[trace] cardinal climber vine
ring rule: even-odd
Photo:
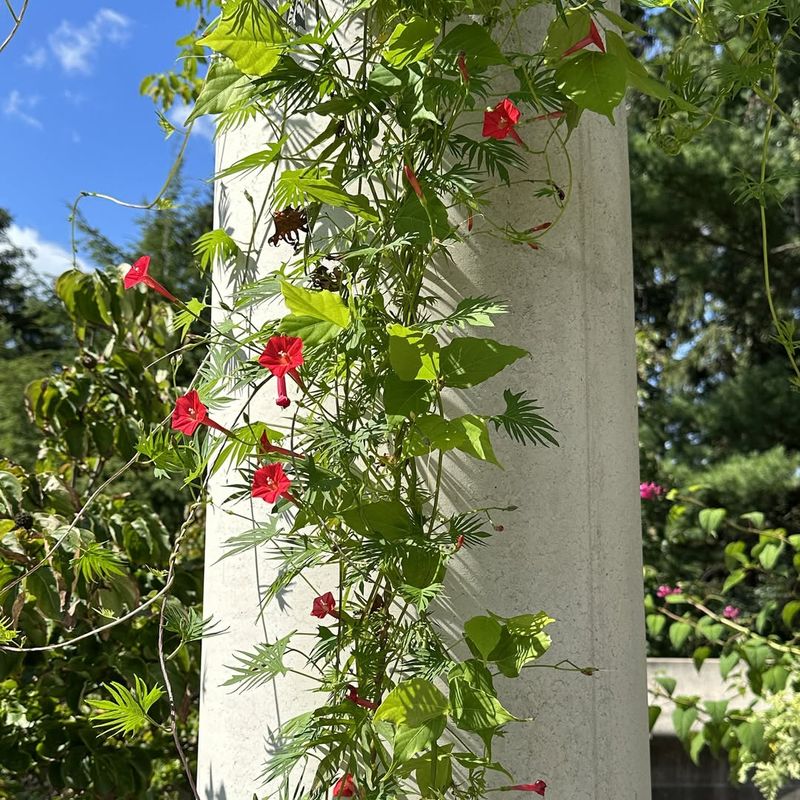
[[[557,765],[531,763],[529,775],[513,775],[496,759],[494,740],[535,710],[501,705],[493,679],[516,678],[532,663],[591,675],[593,668],[541,661],[551,645],[548,611],[528,608],[509,618],[490,612],[463,621],[460,637],[448,638],[436,621],[450,565],[503,529],[495,516],[515,510],[500,496],[492,507],[451,508],[442,498],[450,451],[499,466],[492,439],[501,434],[521,445],[557,445],[556,430],[509,368],[528,351],[474,332],[510,310],[504,298],[477,295],[446,305],[430,278],[454,261],[453,247],[469,239],[535,250],[557,229],[572,190],[566,141],[586,111],[612,118],[629,85],[687,108],[687,104],[648,75],[613,28],[630,25],[597,2],[564,9],[560,4],[539,50],[521,51],[517,28],[531,2],[366,0],[352,5],[274,6],[260,0],[230,0],[192,48],[209,47],[213,58],[187,123],[212,114],[218,133],[255,123],[266,133],[263,147],[218,172],[216,182],[248,177],[257,192],[242,191],[254,219],[246,236],[212,229],[196,242],[197,264],[236,289],[208,324],[206,299],[176,297],[159,280],[159,265],[144,255],[121,277],[128,292],[155,291],[172,307],[175,331],[206,323],[209,355],[165,422],[147,426],[137,448],[163,478],[182,473],[196,486],[224,468],[233,477],[229,499],[253,504],[249,531],[226,542],[229,557],[254,548],[280,563],[276,580],[262,590],[262,613],[280,614],[279,595],[298,581],[316,587],[306,629],[231,656],[230,687],[248,692],[297,668],[313,678],[319,703],[314,710],[283,722],[261,773],[271,792],[294,797],[300,773],[305,797],[479,797],[493,790],[545,795],[548,781],[559,783]],[[115,684],[111,700],[98,703],[100,724],[127,734],[147,726],[162,689],[136,680],[134,693]],[[479,411],[453,416],[445,409],[500,373],[506,382]],[[492,204],[521,190],[528,190],[532,218],[520,229],[499,215]],[[252,417],[249,402],[269,395],[276,411],[267,420]],[[311,142],[299,131],[308,115],[321,121]],[[267,316],[278,300],[285,314]]]

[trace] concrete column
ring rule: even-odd
[[[555,643],[545,662],[565,660],[600,669],[594,676],[532,668],[516,681],[497,680],[505,705],[519,716],[535,716],[533,723],[511,727],[498,755],[520,781],[547,780],[550,800],[643,800],[650,797],[639,519],[635,368],[627,151],[624,118],[614,126],[589,114],[569,143],[575,183],[567,213],[539,251],[477,235],[456,249],[454,262],[434,271],[430,280],[445,296],[487,294],[511,300],[511,314],[485,335],[529,349],[532,355],[470,394],[470,407],[487,414],[503,411],[502,391],[528,389],[559,431],[560,448],[522,447],[495,434],[495,448],[504,472],[466,457],[449,459],[446,499],[454,507],[514,504],[520,511],[498,516],[505,528],[486,548],[467,550],[448,587],[452,608],[445,611],[445,624],[457,631],[464,620],[487,609],[505,615],[546,610],[558,620],[550,629]],[[256,564],[252,552],[217,563],[225,539],[251,525],[212,508],[208,520],[204,611],[230,627],[229,633],[204,642],[198,789],[204,800],[249,800],[260,791],[258,779],[270,733],[280,722],[310,706],[302,684],[292,676],[242,695],[220,686],[228,678],[233,650],[251,650],[267,636],[270,642],[292,629],[313,630],[308,614],[314,592],[300,584],[288,594],[282,615],[275,609],[259,621],[257,585],[270,581],[272,565],[263,558]],[[246,189],[260,208],[264,179],[250,176],[217,184],[217,223],[242,241],[250,238],[253,205],[244,197]],[[523,184],[494,192],[493,217],[526,229],[549,219],[553,208],[534,198],[534,185]],[[217,152],[218,170],[262,147],[272,137],[254,124],[221,138]],[[283,260],[281,251],[263,247],[257,269],[264,275]],[[224,299],[237,289],[230,274],[215,274]],[[212,485],[215,498],[223,497],[228,476],[219,472]],[[265,398],[263,407],[251,409],[252,418],[268,420],[272,398]],[[555,153],[555,180],[566,186],[566,165]],[[533,177],[543,178],[541,160],[532,158]],[[545,27],[527,33],[537,42]],[[522,131],[533,144],[532,129]]]

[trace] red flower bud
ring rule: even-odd
[[[413,189],[415,193],[420,200],[424,199],[423,191],[413,170],[407,163],[403,169],[406,179]]]
[[[457,65],[463,81],[465,84],[469,84],[469,73],[466,62],[466,54],[463,50],[458,53]]]
[[[347,773],[336,782],[333,788],[333,797],[343,797],[348,798],[354,796],[356,792],[356,786],[353,777],[350,773]]]

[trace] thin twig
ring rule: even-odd
[[[23,4],[18,14],[14,12],[13,8],[10,4],[9,0],[5,0],[7,6],[14,21],[14,25],[11,31],[0,45],[0,53],[7,47],[18,31],[21,25],[28,6],[29,0],[24,0]]]

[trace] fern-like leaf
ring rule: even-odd
[[[215,621],[212,616],[204,618],[193,608],[188,608],[175,599],[170,599],[167,603],[165,610],[165,625],[166,629],[178,634],[181,638],[181,645],[224,633],[228,630],[218,630],[219,621]]]
[[[126,736],[138,733],[150,725],[156,724],[148,714],[149,710],[164,695],[159,685],[149,689],[141,678],[134,676],[134,689],[132,693],[126,686],[117,682],[102,685],[111,694],[111,700],[88,700],[89,704],[99,712],[92,719],[93,724],[107,736],[121,735]]]
[[[508,313],[508,305],[503,301],[493,297],[480,296],[475,298],[466,298],[460,301],[453,312],[441,319],[424,322],[419,326],[434,330],[444,327],[448,327],[462,329],[468,325],[488,327],[494,326],[491,316]]]
[[[222,685],[229,686],[236,686],[238,691],[244,691],[258,687],[280,675],[287,675],[288,669],[283,662],[284,656],[290,640],[294,633],[293,632],[271,644],[257,644],[254,652],[241,652],[233,655],[239,665],[226,667],[234,674]]]
[[[214,229],[200,236],[193,245],[193,253],[203,271],[208,271],[213,265],[216,260],[226,261],[236,255],[239,251],[237,244],[224,229]]]
[[[525,391],[515,394],[509,388],[503,393],[506,404],[506,412],[489,418],[498,430],[502,427],[509,436],[519,443],[524,445],[528,443],[558,446],[558,442],[552,434],[557,431],[548,420],[536,413],[541,407],[535,405],[536,401],[525,398]]]
[[[9,619],[4,617],[0,617],[0,644],[9,644],[17,635],[17,631],[12,629],[13,622]]]
[[[71,561],[72,565],[77,567],[86,582],[101,580],[107,580],[115,576],[123,575],[123,561],[118,555],[107,549],[97,542],[92,542],[85,546],[78,556]]]

